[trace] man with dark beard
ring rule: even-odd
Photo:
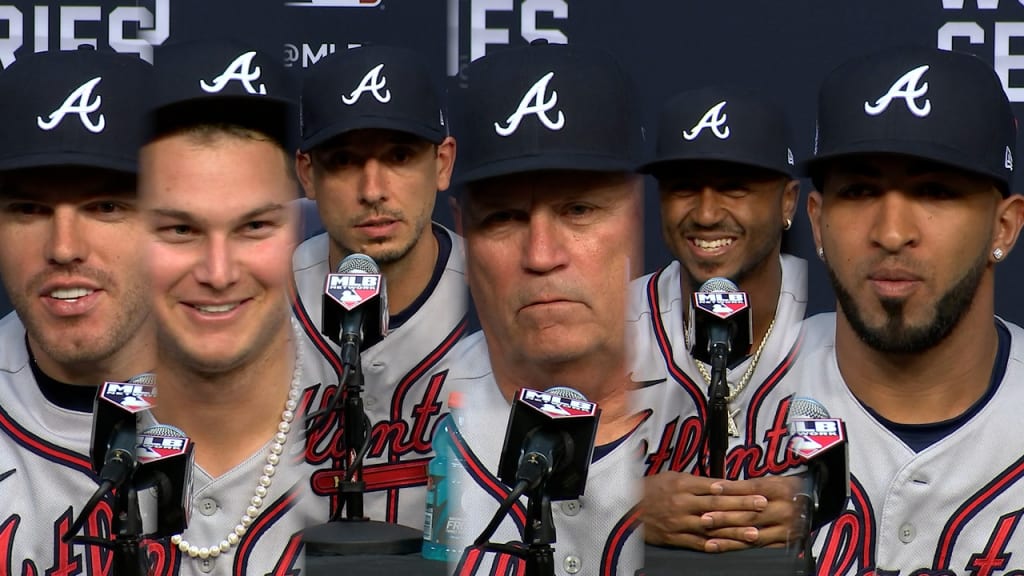
[[[783,231],[791,227],[799,193],[785,119],[781,112],[760,97],[736,89],[706,88],[683,93],[668,101],[661,114],[656,155],[643,169],[656,177],[660,189],[662,232],[675,260],[666,267],[632,283],[627,327],[633,351],[632,380],[639,386],[634,395],[634,407],[651,412],[652,441],[645,456],[645,539],[650,543],[714,553],[787,542],[796,513],[792,501],[792,483],[778,477],[797,463],[786,455],[785,418],[793,388],[782,379],[798,350],[806,300],[806,261],[780,252]],[[708,391],[711,367],[691,356],[694,339],[688,303],[705,282],[714,277],[729,278],[748,294],[753,322],[751,354],[728,368],[729,438],[724,478],[710,478],[699,463],[708,456],[701,443],[707,429]]]
[[[805,323],[808,346],[796,371],[805,395],[820,401],[833,416],[844,419],[848,428],[852,498],[845,513],[818,532],[815,547],[819,574],[997,574],[1022,565],[1024,533],[1018,528],[1024,496],[1024,443],[1015,432],[1024,424],[1020,382],[1024,331],[994,316],[994,270],[1014,246],[1024,218],[1024,199],[1010,193],[1016,136],[1015,120],[999,79],[987,65],[971,56],[921,48],[894,50],[851,61],[828,76],[820,92],[816,154],[807,167],[816,188],[807,201],[818,253],[827,268],[838,299],[837,313],[816,316]]]

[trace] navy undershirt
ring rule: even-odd
[[[422,291],[412,303],[401,312],[389,316],[389,330],[397,329],[417,312],[431,295],[442,277],[451,253],[452,241],[448,233],[437,224],[432,224],[432,231],[438,243],[438,256],[434,266],[434,270],[426,289]]]
[[[29,355],[31,370],[40,391],[49,403],[65,409],[88,414],[92,413],[97,390],[95,386],[77,385],[68,384],[57,380],[44,373],[37,364],[29,346],[26,335],[25,345]]]
[[[1011,339],[1009,331],[1001,321],[996,321],[998,340],[997,353],[993,367],[989,385],[984,395],[963,413],[951,419],[936,423],[920,424],[901,424],[887,420],[865,405],[865,407],[873,417],[916,452],[920,452],[953,433],[974,417],[994,396],[1005,374],[1008,362]]]

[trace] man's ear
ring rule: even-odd
[[[316,200],[315,188],[313,184],[314,178],[314,168],[312,159],[310,154],[296,150],[295,157],[295,170],[306,197],[312,200]]]

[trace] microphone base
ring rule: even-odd
[[[306,555],[312,556],[400,555],[417,554],[422,550],[423,536],[422,531],[406,526],[371,520],[339,520],[309,527],[302,531]]]

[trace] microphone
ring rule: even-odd
[[[350,366],[354,366],[359,352],[376,344],[387,334],[389,317],[385,282],[378,266],[371,257],[357,253],[348,256],[341,261],[336,272],[327,275],[323,297],[322,316],[322,332],[342,349],[341,359]]]
[[[135,479],[138,488],[156,487],[157,491],[157,529],[151,536],[156,538],[169,537],[184,531],[188,524],[191,510],[192,478],[194,455],[194,445],[182,430],[173,426],[160,424],[147,428],[138,436],[137,457],[139,468]]]
[[[845,425],[840,419],[830,418],[827,409],[815,399],[795,396],[790,403],[788,418],[790,430],[790,440],[789,449],[806,463],[808,468],[806,489],[807,493],[798,495],[807,498],[810,518],[809,531],[813,531],[836,518],[845,510],[850,494],[850,479],[848,463],[848,446]]]
[[[510,416],[498,471],[499,478],[507,485],[513,486],[526,481],[528,491],[543,486],[543,491],[552,501],[576,499],[583,494],[593,450],[600,410],[596,403],[589,402],[580,392],[568,387],[555,387],[544,392],[523,388],[518,392]]]
[[[98,473],[101,483],[109,483],[111,488],[119,488],[130,478],[137,468],[137,414],[152,407],[155,403],[156,393],[155,376],[149,372],[132,377],[128,382],[106,382],[99,388],[95,402],[90,454],[93,471]]]
[[[752,341],[752,320],[748,298],[746,292],[741,292],[733,282],[727,278],[715,277],[705,282],[693,296],[690,306],[690,332],[693,336],[693,345],[690,352],[694,358],[707,364],[712,364],[713,349],[717,346],[724,347],[729,365],[739,361],[749,354]]]

